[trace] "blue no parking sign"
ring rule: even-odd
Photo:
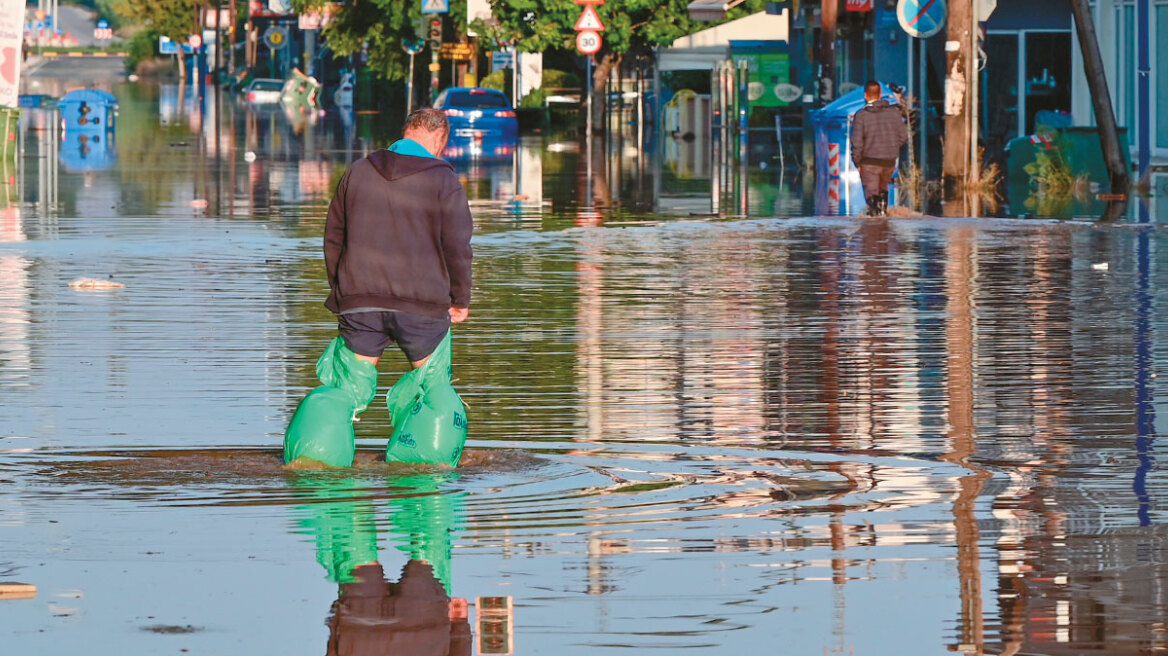
[[[947,8],[945,0],[899,0],[897,8],[897,17],[901,26],[909,35],[919,38],[928,38],[938,33],[944,26],[947,14]]]

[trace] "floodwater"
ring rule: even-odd
[[[36,599],[0,600],[3,653],[408,654],[1137,654],[1168,653],[1168,476],[1156,458],[1166,354],[1157,337],[1168,328],[1157,289],[1168,284],[1168,237],[1151,203],[1120,221],[810,218],[798,192],[770,181],[711,210],[710,181],[623,144],[596,146],[592,169],[579,142],[541,135],[459,165],[477,220],[474,302],[470,321],[455,331],[455,384],[470,407],[470,448],[457,472],[379,463],[390,426],[382,403],[360,417],[358,466],[346,471],[286,470],[279,464],[282,431],[298,400],[314,385],[313,363],[336,330],[326,309],[319,237],[331,187],[348,161],[385,142],[365,116],[300,125],[278,111],[249,111],[226,100],[218,112],[202,110],[174,87],[112,85],[122,102],[115,147],[80,164],[55,141],[55,116],[43,109],[28,112],[16,195],[0,221],[0,582],[35,583]],[[67,283],[80,276],[118,281],[121,289],[76,292]],[[382,366],[383,390],[403,371],[405,362],[390,355]]]

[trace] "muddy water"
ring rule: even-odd
[[[471,446],[459,471],[392,467],[377,459],[390,427],[381,404],[361,416],[358,466],[346,471],[289,471],[279,465],[281,431],[298,399],[314,385],[312,363],[334,332],[324,299],[319,235],[330,186],[348,160],[379,140],[330,117],[300,129],[281,114],[225,106],[217,118],[157,87],[115,87],[123,102],[115,157],[105,169],[51,168],[50,115],[30,118],[20,198],[4,215],[0,265],[0,580],[35,583],[37,599],[0,602],[4,653],[74,654],[113,644],[122,653],[329,653],[329,644],[352,652],[572,654],[617,653],[1161,653],[1168,649],[1168,481],[1156,458],[1164,355],[1156,337],[1167,328],[1156,291],[1168,282],[1159,265],[1168,237],[1154,224],[987,220],[796,218],[801,200],[779,193],[776,211],[745,219],[696,218],[704,189],[628,174],[642,165],[630,153],[617,180],[591,177],[576,145],[549,137],[530,140],[496,162],[459,163],[478,221],[473,319],[455,332],[456,383],[471,409]],[[119,281],[122,289],[75,292],[67,284],[79,275]],[[385,388],[405,364],[390,356],[381,368]]]

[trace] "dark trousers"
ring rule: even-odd
[[[895,161],[880,161],[865,159],[859,163],[860,178],[866,199],[872,199],[886,193],[891,182],[895,166]]]

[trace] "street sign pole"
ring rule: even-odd
[[[416,53],[411,52],[410,56],[409,73],[407,81],[407,116],[413,111],[414,89],[415,59]]]

